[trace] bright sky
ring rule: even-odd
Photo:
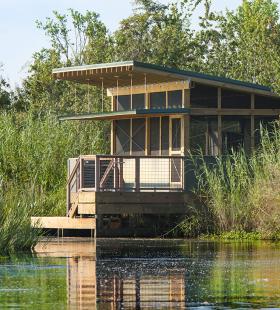
[[[37,29],[35,23],[36,20],[43,20],[47,17],[51,17],[53,9],[63,13],[69,8],[73,8],[81,12],[88,10],[93,10],[100,14],[102,20],[112,32],[117,29],[119,21],[132,13],[132,0],[0,0],[0,61],[3,65],[3,70],[0,74],[8,78],[12,86],[19,83],[26,76],[28,64],[30,63],[33,53],[44,47],[48,47],[48,42],[42,31]],[[213,7],[217,10],[222,10],[226,8],[233,9],[237,7],[243,0],[214,0]],[[163,3],[168,3],[170,0],[159,0]]]

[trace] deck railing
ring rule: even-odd
[[[70,165],[68,181],[67,185],[68,199],[68,205],[72,195],[80,191],[88,191],[103,192],[107,191],[114,192],[139,192],[143,191],[147,192],[170,191],[183,191],[184,187],[184,157],[178,156],[126,156],[104,155],[89,155],[85,156],[81,156],[73,161]]]

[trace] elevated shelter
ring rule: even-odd
[[[199,149],[208,160],[219,155],[224,155],[243,146],[248,154],[255,148],[258,142],[258,129],[261,123],[268,124],[280,116],[280,97],[272,92],[270,88],[256,84],[194,72],[165,67],[133,61],[90,65],[53,69],[53,77],[58,80],[65,80],[100,87],[111,99],[111,111],[61,116],[61,120],[85,121],[90,120],[106,120],[111,122],[111,154],[100,154],[82,155],[68,161],[67,207],[66,218],[58,220],[54,218],[33,218],[33,223],[40,221],[42,226],[48,228],[60,228],[57,222],[64,223],[68,228],[77,225],[73,222],[79,220],[82,229],[96,229],[95,218],[99,216],[97,227],[104,232],[110,228],[121,229],[129,226],[127,218],[132,214],[149,215],[183,215],[188,213],[188,206],[194,198],[190,191],[194,183],[189,158],[190,153],[195,154]]]

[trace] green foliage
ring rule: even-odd
[[[132,59],[209,73],[271,86],[279,93],[280,77],[279,63],[280,57],[280,27],[278,6],[271,0],[245,0],[235,11],[213,12],[211,6],[211,0],[186,0],[172,1],[167,6],[153,0],[136,0],[133,14],[121,21],[118,30],[111,34],[97,13],[88,11],[83,14],[71,9],[65,14],[54,12],[53,17],[37,22],[38,28],[44,31],[50,42],[51,46],[35,53],[29,68],[29,75],[24,81],[22,87],[11,90],[6,80],[0,79],[0,107],[1,111],[0,118],[0,167],[1,207],[10,206],[2,223],[3,228],[20,206],[30,206],[33,215],[46,214],[58,215],[64,213],[65,198],[66,160],[82,153],[104,153],[108,151],[107,137],[109,128],[107,122],[67,123],[58,123],[57,115],[68,113],[95,112],[101,109],[101,90],[94,87],[53,80],[51,75],[52,69],[58,67]],[[279,235],[279,159],[279,134],[274,135],[273,142],[264,132],[260,151],[253,155],[249,162],[242,152],[233,154],[231,158],[219,161],[216,170],[208,169],[205,164],[203,173],[207,181],[201,189],[208,208],[201,213],[193,213],[177,228],[192,237],[194,228],[196,233],[209,232],[200,219],[204,218],[214,220],[216,224],[216,232],[229,231],[246,231],[257,230],[264,236],[271,237]],[[204,6],[204,12],[199,18],[199,27],[194,29],[191,22],[198,6]],[[107,111],[110,107],[110,102],[106,99],[105,106]]]
[[[235,152],[230,156],[223,158],[218,158],[215,166],[210,166],[205,163],[196,170],[197,175],[200,180],[198,193],[210,211],[213,215],[215,224],[214,228],[216,233],[221,234],[227,233],[235,235],[239,232],[244,232],[248,233],[255,232],[259,234],[266,239],[272,239],[279,238],[280,216],[280,189],[279,185],[280,181],[280,136],[279,123],[275,123],[272,132],[263,129],[261,135],[261,144],[258,150],[248,158],[243,151]]]
[[[8,254],[14,253],[20,251],[28,251],[32,250],[38,241],[42,234],[41,230],[36,230],[32,229],[31,224],[31,217],[32,215],[30,205],[25,204],[24,201],[17,203],[13,201],[9,201],[5,200],[0,202],[0,209],[1,213],[0,218],[0,254]]]
[[[106,152],[108,147],[106,136],[108,125],[104,122],[100,123],[59,123],[55,115],[49,114],[41,118],[31,112],[18,114],[10,112],[0,115],[0,217],[0,252],[30,249],[37,241],[38,233],[31,230],[29,217],[39,215],[65,215],[66,180],[67,159],[81,154],[102,153]]]

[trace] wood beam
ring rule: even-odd
[[[153,92],[157,92],[168,91],[177,90],[188,89],[189,85],[188,81],[180,81],[164,83],[147,84],[147,86],[143,85],[144,81],[139,85],[134,85],[131,91],[131,87],[119,87],[118,89],[118,94],[121,95],[128,95],[132,93],[135,94],[145,93],[146,91],[150,93]],[[115,96],[117,92],[117,91],[116,87],[107,89],[107,95],[110,96]]]
[[[248,109],[233,109],[227,108],[229,109],[223,108],[225,109],[206,108],[191,108],[190,111],[190,115],[197,116],[214,116],[218,115],[231,116],[248,116],[252,115],[259,116],[276,116],[280,115],[280,109],[252,109],[254,110]]]

